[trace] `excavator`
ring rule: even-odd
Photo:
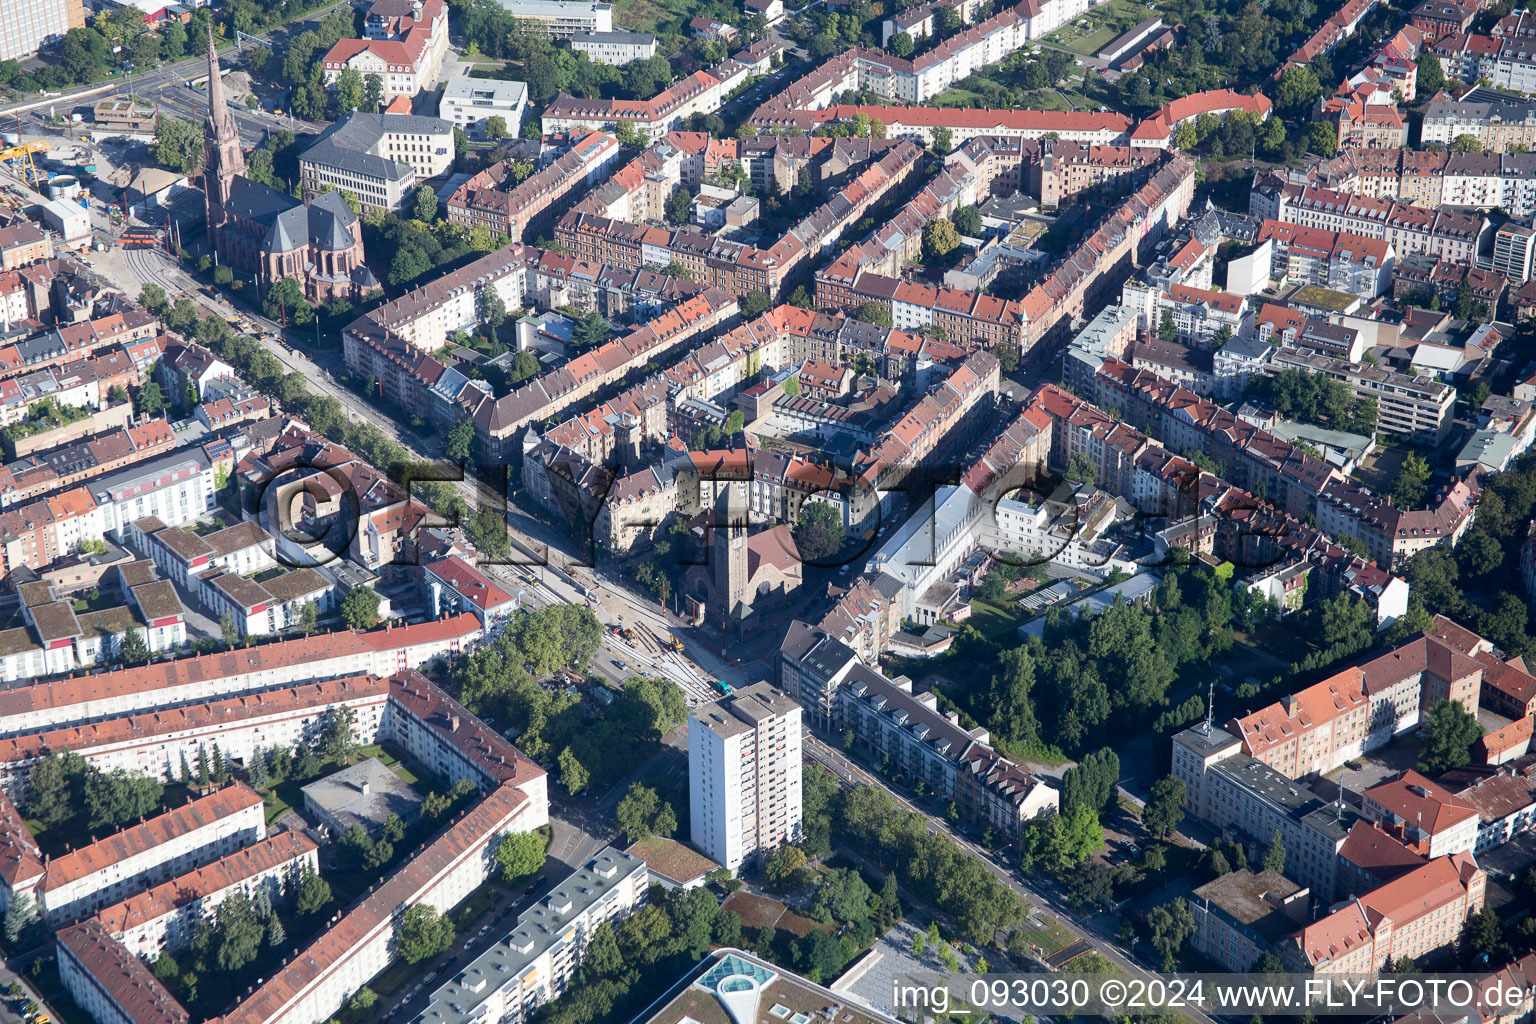
[[[0,149],[0,162],[4,162],[13,173],[19,174],[29,187],[40,188],[46,183],[46,178],[38,169],[32,155],[46,153],[50,145],[44,141],[34,141]]]

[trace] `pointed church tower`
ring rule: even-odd
[[[209,76],[208,81],[209,113],[205,128],[204,182],[207,205],[207,222],[210,244],[221,254],[224,248],[221,234],[228,217],[225,210],[236,177],[244,174],[246,167],[236,123],[227,107],[212,29],[210,23],[208,49]]]

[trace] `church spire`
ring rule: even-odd
[[[223,137],[226,121],[229,117],[222,82],[221,72],[215,45],[211,19],[209,24],[208,55],[209,76],[208,80],[209,122],[215,137]]]

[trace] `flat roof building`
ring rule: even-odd
[[[333,773],[303,787],[306,809],[315,815],[334,837],[338,837],[357,824],[371,834],[377,834],[391,813],[407,824],[417,816],[422,799],[408,784],[376,758],[370,758],[357,764]]]

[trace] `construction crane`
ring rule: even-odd
[[[14,173],[18,173],[29,187],[40,188],[45,182],[33,160],[33,153],[46,153],[50,145],[43,141],[35,141],[0,149],[0,162],[6,163]]]

